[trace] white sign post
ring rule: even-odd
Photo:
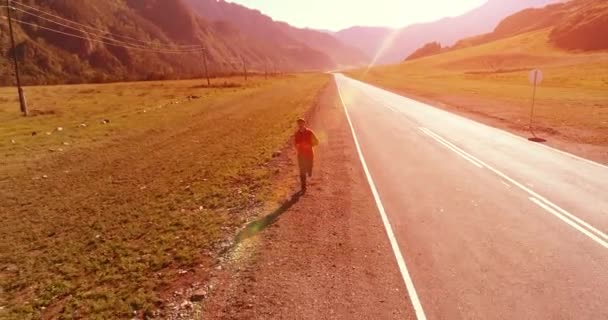
[[[543,80],[543,75],[542,71],[538,69],[533,69],[529,74],[529,80],[531,85],[532,83],[533,87],[533,93],[531,110],[530,117],[530,129],[533,135],[534,135],[533,126],[533,120],[535,101],[536,90],[537,86],[541,84]]]

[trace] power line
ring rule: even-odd
[[[207,58],[204,45],[173,45],[167,48],[167,44],[162,45],[165,47],[159,47],[158,42],[146,41],[123,35],[108,32],[102,29],[80,23],[48,12],[35,7],[29,6],[22,3],[13,1],[11,4],[16,4],[20,6],[40,13],[49,17],[42,16],[23,9],[12,6],[0,6],[0,7],[19,11],[31,16],[38,18],[56,25],[70,29],[75,31],[65,31],[13,18],[14,21],[22,25],[27,25],[49,31],[66,36],[104,44],[110,46],[118,47],[145,52],[173,54],[192,54],[203,53],[203,60]],[[241,55],[240,58],[230,59],[232,64],[239,64],[239,62],[243,64],[245,78],[247,78],[247,66],[245,61]],[[113,38],[106,35],[113,36],[134,41],[145,44],[155,46],[150,47],[139,44]],[[95,31],[95,33],[63,23],[59,22],[54,19]],[[101,39],[90,38],[83,35],[101,38]],[[6,19],[5,15],[0,17]],[[224,7],[220,9],[224,12]],[[79,34],[74,34],[74,32],[79,32]],[[268,66],[265,66],[266,71]]]
[[[91,35],[97,36],[104,39],[121,44],[129,46],[138,47],[144,49],[148,49],[148,47],[134,43],[130,43],[119,40],[112,38],[99,34],[90,33],[81,29],[74,27],[43,17],[26,11],[18,8],[13,8],[13,9],[38,18],[52,23],[66,28]],[[161,47],[157,49],[162,49]],[[156,49],[158,48],[153,48]]]
[[[62,31],[55,29],[42,26],[32,23],[17,19],[11,19],[14,21],[19,23],[19,24],[31,26],[46,30],[71,37],[83,39],[89,41],[97,42],[112,46],[125,48],[135,50],[151,52],[159,53],[176,54],[186,54],[201,53],[201,47],[195,50],[194,48],[190,50],[166,50],[150,48],[145,48],[119,44],[107,42],[102,40],[94,39],[89,38]],[[96,36],[87,32],[81,31],[86,34]],[[0,16],[2,17],[6,19],[6,16]]]
[[[57,19],[71,23],[88,29],[93,30],[104,33],[110,35],[139,42],[146,44],[156,45],[156,43],[151,41],[146,41],[127,36],[122,35],[108,32],[105,30],[91,26],[80,23],[48,12],[31,6],[26,5],[20,2],[12,2],[13,4],[17,4],[23,7],[39,12]],[[176,46],[186,48],[189,47],[198,47],[199,45],[192,44],[190,45],[178,45]],[[169,42],[165,44],[170,44]]]
[[[131,43],[121,40],[114,39],[101,34],[96,34],[77,28],[70,26],[36,14],[17,8],[12,7],[14,9],[27,14],[50,22],[54,24],[58,25],[74,30],[96,36],[115,42],[134,47],[138,47],[146,49],[149,48],[140,44]],[[88,27],[87,26],[68,19],[65,19],[45,12],[41,10],[36,10],[65,21],[67,21],[84,27]],[[188,48],[197,48],[201,45],[188,45],[188,47],[179,45],[175,45],[175,47],[179,47],[185,50]],[[90,27],[87,28],[97,30],[106,34],[115,35],[104,31],[103,30]],[[156,43],[154,49],[164,49],[159,47]],[[133,39],[136,41],[143,42],[142,40]],[[169,48],[165,50],[174,50],[174,48]],[[146,43],[155,44],[152,42],[148,42]]]

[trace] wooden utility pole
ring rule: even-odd
[[[534,112],[535,102],[536,96],[537,86],[541,84],[543,80],[543,73],[541,70],[535,69],[529,73],[529,80],[533,88],[532,103],[530,113],[530,122],[529,126],[530,130],[533,135],[534,139],[536,136],[533,129],[533,122]]]
[[[532,102],[530,114],[530,122],[529,127],[532,132],[533,132],[533,120],[535,103],[536,93],[537,84],[538,74],[537,72],[534,72],[533,81],[533,89]]]
[[[243,65],[243,69],[245,81],[249,80],[248,79],[248,76],[247,67],[246,63],[243,57],[241,56],[242,63]]]
[[[20,109],[24,116],[28,116],[28,110],[27,105],[24,94],[21,84],[19,68],[18,63],[17,54],[15,46],[14,33],[12,24],[11,7],[11,0],[6,0],[7,14],[9,25],[10,36],[13,56],[14,66],[15,70],[16,84],[17,85],[20,104]]]
[[[207,52],[206,48],[202,48],[203,58],[205,71],[205,75],[207,79],[207,83],[209,87],[211,86],[209,74],[208,69],[207,56]]]
[[[265,60],[264,64],[265,72],[265,78],[267,81],[268,77],[268,60]]]

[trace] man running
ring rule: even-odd
[[[303,119],[297,119],[298,129],[295,135],[295,143],[298,159],[298,163],[300,171],[301,192],[305,194],[307,187],[307,176],[311,178],[314,159],[314,154],[313,147],[317,146],[319,142],[313,131],[306,126],[306,121]]]

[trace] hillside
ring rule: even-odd
[[[72,1],[31,0],[26,3],[14,2],[14,11],[17,54],[23,71],[23,81],[26,85],[43,84],[119,81],[155,79],[173,79],[199,77],[205,73],[202,54],[198,46],[203,45],[208,49],[209,72],[213,75],[223,75],[242,71],[242,58],[252,71],[274,70],[290,71],[301,70],[326,70],[341,64],[355,64],[358,59],[341,56],[348,49],[332,42],[322,37],[315,38],[302,31],[301,37],[307,36],[308,43],[318,43],[332,51],[330,55],[293,40],[293,34],[275,38],[275,42],[263,42],[249,34],[248,27],[197,15],[183,0],[170,1],[150,0],[118,0],[108,1],[82,0],[77,3]],[[9,44],[7,20],[3,18],[0,23],[0,41],[6,48]],[[1,70],[12,70],[10,50],[4,50],[0,62]],[[0,73],[0,85],[13,84],[13,73]]]
[[[461,40],[452,49],[457,49],[481,44],[532,31],[548,28],[552,28],[549,41],[561,49],[587,51],[608,49],[608,37],[604,36],[608,33],[608,2],[595,0],[575,0],[568,2],[555,4],[542,8],[533,8],[521,11],[506,18],[499,24],[493,32]]]
[[[210,21],[225,21],[235,26],[249,37],[259,43],[282,50],[308,50],[307,54],[302,52],[303,57],[309,54],[314,55],[322,54],[330,59],[335,66],[354,66],[364,64],[368,59],[365,54],[356,48],[344,44],[330,34],[316,30],[295,28],[284,22],[278,22],[256,10],[250,9],[235,3],[213,0],[184,0],[188,5],[202,17]]]
[[[546,29],[551,29],[548,41],[558,48],[566,50],[591,51],[608,49],[608,37],[604,36],[608,33],[608,2],[593,0],[574,0],[569,2],[553,4],[542,8],[530,8],[509,16],[500,22],[493,32],[460,40],[453,47],[446,47],[441,50],[429,50],[428,44],[420,48],[405,60],[410,60],[440,53],[479,45],[529,32]]]
[[[441,45],[442,44],[440,44],[436,42],[431,42],[418,49],[415,51],[405,59],[407,61],[417,59],[424,57],[441,53],[443,49]]]
[[[502,19],[525,8],[544,6],[562,0],[521,0],[515,1],[489,0],[485,4],[460,16],[444,18],[434,22],[414,24],[396,31],[386,30],[382,33],[377,34],[379,41],[368,43],[369,47],[363,51],[377,53],[376,64],[398,63],[426,43],[437,42],[445,46],[450,46],[460,39],[484,33],[491,32]],[[363,39],[366,33],[371,31],[362,28],[356,29]],[[356,34],[349,37],[357,38]]]

